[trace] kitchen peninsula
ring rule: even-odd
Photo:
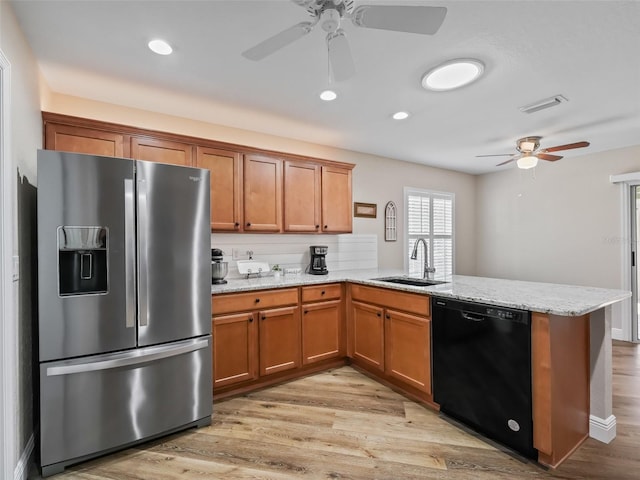
[[[265,324],[264,319],[275,318],[287,330],[294,325],[292,336],[302,342],[295,355],[302,360],[287,362],[278,360],[253,375],[253,382],[238,375],[241,383],[236,388],[226,383],[214,385],[214,398],[223,398],[225,392],[240,393],[269,384],[269,368],[273,368],[278,382],[352,361],[353,365],[425,404],[438,408],[431,395],[430,348],[430,317],[429,298],[433,296],[532,311],[532,382],[534,441],[540,463],[556,467],[577,448],[588,435],[607,444],[615,438],[615,418],[612,413],[611,305],[630,297],[629,291],[455,275],[445,283],[429,286],[417,286],[393,284],[376,279],[404,273],[396,271],[355,270],[329,273],[325,276],[301,275],[286,275],[278,279],[271,277],[244,279],[228,279],[228,284],[212,286],[215,343],[217,320],[228,326],[240,319],[245,326],[232,331],[249,338],[255,336],[257,345],[258,332]],[[306,314],[312,315],[316,308],[337,318],[331,331],[337,345],[326,354],[314,356],[306,354],[305,328],[312,330],[314,323],[307,323]],[[381,354],[379,364],[354,350],[354,316],[360,315],[362,308],[369,309],[373,324],[380,330],[378,344]],[[417,348],[416,352],[426,350],[428,355],[416,360],[416,364],[426,364],[423,372],[393,367],[389,364],[391,348],[399,349],[396,343],[413,335],[426,337],[426,348]],[[260,330],[259,353],[247,348],[247,357],[254,357],[256,365],[269,356],[268,346],[263,344],[269,330]],[[392,331],[393,314],[400,320],[405,337],[383,338]],[[412,351],[403,346],[399,352]],[[216,387],[223,387],[219,397]],[[227,376],[226,382],[237,380]],[[276,338],[275,330],[268,334]],[[381,323],[375,323],[376,314]]]

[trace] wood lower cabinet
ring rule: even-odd
[[[383,308],[377,306],[353,301],[351,307],[352,337],[351,341],[353,346],[352,351],[352,357],[363,362],[373,368],[380,371],[384,371],[384,327]]]
[[[213,384],[215,388],[256,379],[258,375],[258,360],[257,356],[258,346],[258,323],[253,312],[246,312],[237,314],[217,316],[213,317],[212,325],[213,345],[213,369],[214,379]]]
[[[127,143],[129,137],[119,133],[63,124],[45,122],[45,148],[51,150],[55,150],[78,153],[114,157],[128,157],[129,153],[129,146]]]
[[[211,173],[210,177],[211,227],[212,231],[242,231],[242,155],[238,152],[202,147],[197,147],[196,154],[196,167],[209,169]]]
[[[346,349],[344,321],[342,295],[342,287],[339,283],[315,286],[302,287],[302,361],[304,365],[311,364],[329,359],[344,357]]]
[[[131,156],[133,159],[151,161],[182,166],[193,166],[193,146],[189,144],[145,137],[131,137]]]
[[[300,331],[300,308],[296,306],[283,308],[260,311],[258,315],[260,319],[259,328],[259,351],[260,375],[264,376],[283,371],[297,368],[301,365],[300,346],[301,342]]]
[[[371,369],[386,379],[392,380],[403,388],[410,387],[416,391],[416,395],[431,399],[431,361],[430,298],[426,295],[406,293],[395,290],[352,284],[350,288],[351,305],[349,323],[350,342],[349,353],[355,363]]]
[[[282,228],[282,160],[276,158],[259,155],[244,155],[244,194],[243,198],[244,210],[244,231],[257,232],[280,232]]]
[[[432,394],[431,385],[431,327],[429,318],[392,310],[385,310],[385,369],[388,374],[428,394]]]

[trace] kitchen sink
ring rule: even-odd
[[[371,280],[373,280],[391,283],[407,285],[418,286],[429,286],[443,284],[449,282],[442,281],[425,279],[412,277],[407,277],[401,276],[399,277],[393,277],[375,278]]]

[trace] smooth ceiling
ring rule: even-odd
[[[543,135],[542,147],[588,140],[590,148],[565,152],[565,161],[580,155],[640,144],[640,1],[390,1],[360,0],[354,4],[408,4],[444,6],[449,10],[439,33],[429,36],[360,28],[344,22],[357,70],[355,77],[332,85],[340,96],[335,102],[322,103],[317,94],[329,84],[325,35],[319,27],[302,39],[257,63],[243,58],[241,52],[289,26],[309,19],[305,10],[289,1],[217,1],[91,0],[76,1],[13,0],[14,11],[52,91],[326,145],[476,174],[516,166],[495,167],[504,158],[475,158],[480,154],[515,152],[515,139],[532,135]],[[485,76],[476,83],[452,92],[428,92],[420,87],[421,75],[436,64],[460,56],[478,58],[486,64]],[[532,114],[521,113],[518,107],[558,94],[566,96],[568,103]],[[171,42],[175,53],[165,58],[151,53],[145,44],[156,36]],[[412,112],[408,121],[391,121],[391,114],[399,110]]]

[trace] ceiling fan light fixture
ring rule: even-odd
[[[161,55],[170,55],[173,50],[171,46],[165,41],[160,39],[153,39],[148,44],[148,48],[155,53]]]
[[[517,160],[517,164],[518,168],[523,169],[530,169],[536,167],[538,162],[538,157],[534,155],[526,154]]]
[[[324,101],[332,101],[336,99],[337,97],[337,93],[332,90],[328,89],[323,91],[322,91],[319,96]]]
[[[403,111],[398,111],[392,115],[392,118],[395,120],[402,120],[406,119],[411,115],[407,112]]]
[[[484,71],[484,65],[480,60],[474,59],[455,59],[443,63],[433,68],[423,75],[421,82],[423,87],[428,90],[439,91],[446,91],[460,88],[473,82],[480,78]]]

